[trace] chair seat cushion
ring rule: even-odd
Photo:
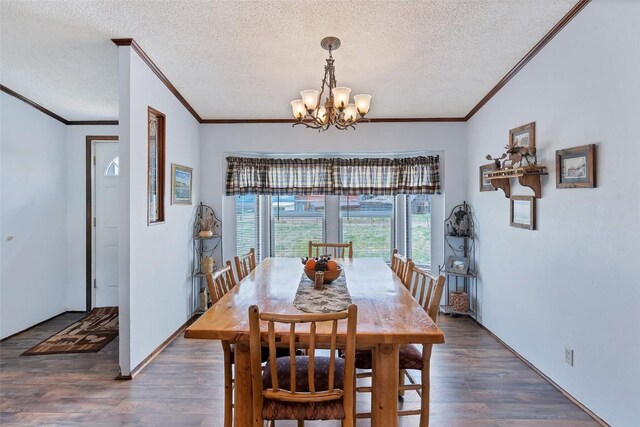
[[[423,367],[422,353],[413,345],[400,346],[399,355],[399,369],[408,369],[421,370]],[[355,365],[357,369],[372,369],[372,350],[357,350],[355,357]]]
[[[264,399],[262,415],[264,420],[340,420],[345,418],[344,406],[341,399],[330,401],[321,402],[299,403],[278,401],[270,399]]]
[[[321,420],[332,419],[343,419],[345,415],[342,399],[322,402],[299,403],[278,401],[270,399],[263,399],[263,418],[268,420],[289,419]],[[314,364],[314,383],[316,391],[328,390],[329,369],[330,357],[316,356]],[[308,356],[296,356],[296,391],[303,392],[309,392],[308,370],[309,362]],[[278,389],[291,390],[290,375],[290,356],[278,358],[276,362],[278,375]],[[335,358],[334,388],[341,390],[344,386],[344,360],[340,358]],[[267,362],[263,371],[263,389],[272,388],[270,364]]]

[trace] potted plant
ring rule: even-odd
[[[207,238],[213,236],[213,214],[207,214],[199,219],[199,232],[197,236]]]

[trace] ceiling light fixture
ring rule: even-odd
[[[304,90],[300,92],[301,98],[290,102],[294,118],[298,120],[293,126],[302,124],[309,128],[325,131],[332,125],[343,131],[350,127],[355,129],[355,124],[363,121],[370,108],[371,95],[361,94],[354,96],[354,103],[350,103],[350,95],[351,89],[347,87],[336,87],[335,69],[332,51],[340,48],[340,40],[335,37],[325,37],[321,42],[322,48],[329,51],[329,56],[326,60],[325,72],[320,91],[316,90]],[[329,93],[323,107],[321,100],[326,86]]]

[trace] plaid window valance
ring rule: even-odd
[[[254,194],[263,195],[388,195],[405,194],[432,194],[440,192],[439,156],[419,156],[408,158],[363,158],[359,159],[325,158],[290,159],[260,158],[228,157],[226,195]]]

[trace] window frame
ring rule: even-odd
[[[398,202],[396,196],[390,196],[393,204],[391,209],[390,238],[389,261],[385,260],[389,264],[393,253],[393,249],[397,247],[397,243],[399,239],[397,235],[397,212]],[[338,221],[338,242],[344,242],[343,225],[343,217],[341,213],[340,206],[340,199],[341,195],[337,197]],[[381,217],[387,217],[386,216],[379,216]],[[354,254],[356,253],[354,248]]]
[[[268,219],[267,217],[269,240],[269,255],[272,257],[276,256],[275,253],[275,245],[274,222],[275,220],[273,214],[273,196],[263,196],[268,199]],[[322,218],[322,241],[325,242],[327,241],[327,206],[328,198],[325,194],[324,199],[324,206]],[[306,215],[309,217],[313,217],[313,215]]]
[[[412,250],[411,217],[410,197],[416,195],[403,195],[404,201],[403,205],[405,210],[404,229],[406,256],[413,259],[412,256]],[[428,264],[416,264],[416,266],[425,269],[430,270],[433,263],[433,235],[432,231],[433,207],[433,198],[429,194],[429,199],[430,209],[429,213],[431,217],[429,230],[431,231],[429,241],[431,248],[430,252],[431,258],[431,262]]]
[[[165,176],[166,123],[166,115],[148,105],[147,126],[147,197],[147,226],[162,224],[165,222]],[[151,156],[152,152],[151,145],[151,124],[152,114],[158,120],[156,139],[155,143],[156,147],[156,156],[157,162],[155,179],[156,185],[156,206],[155,219],[152,219],[151,205],[151,183],[152,179]]]
[[[261,233],[262,229],[261,224],[261,213],[262,196],[258,195],[254,195],[255,199],[255,208],[254,212],[255,228],[254,239],[255,243],[254,248],[257,260],[261,260]],[[235,203],[234,216],[236,223],[236,231],[235,240],[236,254],[239,254],[238,247],[238,229],[237,231],[238,223],[237,219],[238,217],[237,209],[238,203],[238,199],[239,195],[234,196]]]

